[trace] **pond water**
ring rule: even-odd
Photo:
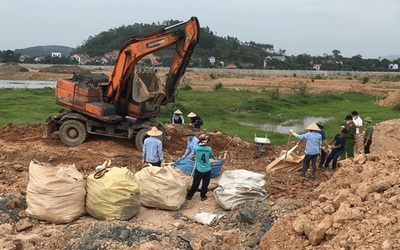
[[[0,80],[0,88],[36,88],[36,89],[48,87],[55,88],[56,86],[56,81],[45,81],[25,80]]]
[[[278,133],[287,134],[289,131],[289,129],[293,129],[295,132],[300,133],[305,132],[305,128],[312,123],[323,123],[333,118],[328,117],[310,116],[309,116],[304,117],[296,119],[290,119],[282,123],[278,124],[267,123],[259,124],[248,122],[242,122],[239,124],[243,125],[255,127],[261,129],[265,131],[277,132]]]

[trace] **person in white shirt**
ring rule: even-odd
[[[362,140],[360,140],[360,133],[363,125],[363,121],[359,116],[357,111],[354,111],[350,114],[352,114],[353,122],[356,127],[356,132],[357,142],[355,144],[354,152],[357,153],[359,153],[359,149],[364,148],[359,145]]]
[[[357,111],[353,111],[352,114],[353,122],[356,127],[356,134],[359,134],[360,133],[360,129],[361,129],[363,125],[363,121],[362,120],[359,116]]]

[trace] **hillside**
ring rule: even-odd
[[[52,52],[60,53],[65,56],[69,56],[73,50],[73,48],[65,46],[57,45],[48,45],[46,46],[38,46],[30,47],[22,49],[16,49],[15,52],[20,54],[22,55],[27,54],[33,56],[31,57],[40,56],[51,56]]]

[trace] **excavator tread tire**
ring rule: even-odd
[[[59,131],[59,135],[63,143],[69,146],[76,146],[81,144],[88,138],[88,134],[86,130],[86,126],[80,121],[71,119],[64,122],[63,123],[60,127]]]
[[[135,137],[135,145],[137,149],[141,152],[142,152],[144,141],[148,137],[147,132],[151,129],[144,128],[140,130],[139,131]]]

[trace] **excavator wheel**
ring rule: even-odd
[[[88,135],[85,125],[81,122],[77,120],[67,120],[60,126],[59,133],[60,138],[63,143],[69,146],[76,146],[81,144],[87,139]]]
[[[142,151],[143,147],[144,141],[148,137],[147,132],[151,129],[144,128],[140,130],[139,131],[135,137],[135,144],[136,148],[140,151]]]

